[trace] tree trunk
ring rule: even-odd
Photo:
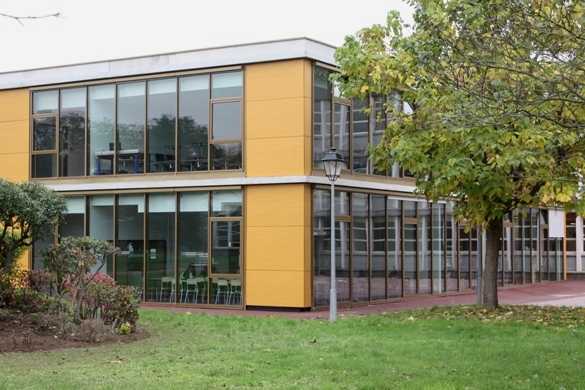
[[[498,307],[497,273],[500,248],[501,246],[501,239],[503,232],[503,219],[490,221],[488,228],[486,230],[486,247],[485,268],[483,278],[483,307],[487,309],[492,309]]]

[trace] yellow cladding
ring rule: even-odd
[[[246,193],[246,305],[263,305],[287,307],[310,307],[311,238],[311,196],[310,186],[305,184],[248,186]]]
[[[246,173],[248,177],[260,176],[310,175],[311,162],[310,147],[311,127],[311,88],[312,70],[310,61],[300,60],[284,61],[246,66],[246,125],[245,129],[246,161]]]
[[[253,306],[294,307],[308,307],[311,305],[310,298],[310,272],[272,271],[248,271],[246,275],[246,305]]]
[[[29,178],[29,106],[29,91],[25,89],[15,90],[0,91],[0,140],[0,178],[6,179],[17,182],[27,181]]]

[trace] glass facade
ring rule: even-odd
[[[428,203],[424,201],[395,199],[391,196],[336,190],[336,206],[346,204],[350,214],[336,211],[336,247],[330,246],[330,191],[315,189],[313,193],[313,248],[313,307],[324,307],[329,305],[331,250],[335,250],[338,302],[342,305],[347,305],[389,300],[401,298],[469,291],[477,288],[478,268],[480,260],[480,245],[477,228],[468,230],[465,224],[457,223],[453,214],[454,202]],[[503,237],[501,259],[514,259],[508,266],[502,267],[500,262],[498,277],[502,284],[531,284],[546,280],[560,280],[562,270],[562,261],[561,239],[548,239],[548,227],[544,219],[548,214],[547,210],[527,209],[517,211],[514,223],[506,223],[514,233]]]
[[[101,271],[114,277],[118,284],[135,286],[145,302],[185,303],[239,306],[243,305],[242,261],[241,250],[242,190],[220,191],[163,192],[142,194],[126,193],[111,195],[67,196],[69,207],[66,223],[58,228],[59,236],[75,235],[82,236],[87,229],[88,235],[112,242],[120,249]],[[55,241],[35,242],[35,254]],[[39,256],[35,256],[34,268],[42,268]]]
[[[243,71],[226,72],[140,81],[126,82],[32,92],[32,127],[31,174],[32,178],[71,177],[108,175],[205,171],[214,170],[242,170]]]

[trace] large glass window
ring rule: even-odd
[[[150,287],[155,286],[158,290],[158,300],[168,302],[176,302],[176,293],[183,293],[178,287],[183,287],[182,284],[177,287],[175,277],[175,247],[174,243],[175,231],[175,195],[172,193],[161,193],[148,195],[148,219],[147,236],[148,240],[146,260],[147,268],[147,278]]]
[[[73,176],[83,176],[85,171],[85,134],[86,128],[85,124],[86,112],[86,88],[76,88],[61,90],[59,128],[59,157],[60,161],[59,166],[60,171],[58,175],[62,177]]]
[[[221,170],[241,170],[243,166],[242,156],[243,102],[243,71],[235,71],[200,75],[108,84],[58,90],[33,92],[31,167],[31,174],[33,178],[146,173]]]
[[[95,195],[88,197],[89,201],[88,230],[88,235],[97,238],[107,241],[111,243],[114,242],[114,195]],[[111,276],[113,276],[113,259],[110,257],[105,268],[100,271]]]
[[[143,194],[118,195],[118,204],[116,218],[116,225],[117,235],[116,246],[121,249],[116,255],[116,283],[134,286],[141,291],[147,292],[147,299],[157,299],[160,286],[155,281],[147,280],[147,284],[145,289],[143,289],[143,280],[144,256],[146,248],[144,242],[144,223],[145,203]]]
[[[176,163],[175,152],[176,104],[177,98],[176,89],[177,79],[173,79],[157,80],[149,81],[147,85],[148,92],[147,107],[147,126],[149,166],[147,171],[154,172],[163,172],[174,171]]]
[[[181,171],[207,170],[209,166],[208,162],[209,134],[209,75],[202,75],[200,76],[185,77],[179,79],[179,125],[178,144],[180,167],[177,168]]]
[[[88,165],[90,175],[106,175],[113,174],[114,164],[113,164],[115,132],[115,85],[111,84],[107,85],[89,87],[88,92],[89,96],[88,103]]]
[[[143,172],[145,128],[146,101],[145,96],[145,82],[130,83],[118,85],[117,116],[117,121],[118,143],[113,145],[117,157],[116,161],[117,165],[115,171],[122,174]]]
[[[369,260],[370,256],[369,249],[370,222],[368,216],[368,195],[364,194],[353,194],[352,198],[353,246],[352,255],[353,253],[352,281],[353,301],[369,301],[369,270],[370,272]]]

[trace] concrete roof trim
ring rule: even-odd
[[[21,88],[113,78],[138,76],[144,74],[151,74],[240,65],[255,63],[276,61],[299,58],[307,58],[334,65],[333,55],[336,47],[307,38],[295,38],[291,39],[220,47],[137,57],[28,70],[0,73],[0,90]]]

